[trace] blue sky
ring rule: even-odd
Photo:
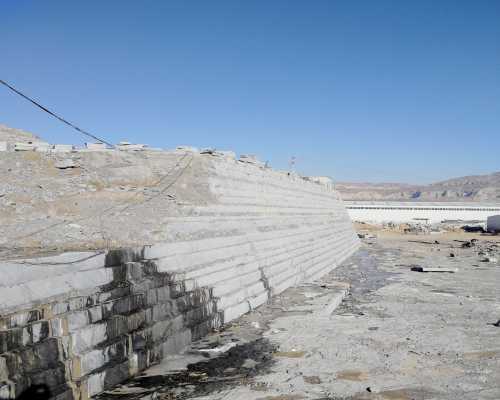
[[[297,156],[297,171],[311,175],[329,175],[338,180],[425,183],[456,176],[500,171],[500,0],[409,1],[320,1],[271,0],[239,1],[48,1],[0,0],[0,76],[81,127],[115,142],[123,139],[168,148],[183,144],[231,149],[239,153],[254,153],[277,168],[286,168],[289,157]],[[0,123],[32,131],[53,143],[80,143],[86,140],[0,86]]]

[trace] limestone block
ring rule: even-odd
[[[33,143],[29,142],[29,143],[20,142],[14,144],[14,150],[17,151],[33,151],[35,150],[35,146]]]
[[[143,260],[143,247],[139,248],[131,248],[119,249],[111,250],[106,253],[105,265],[109,267],[115,266],[119,266],[128,262],[137,262]]]
[[[157,304],[150,309],[152,310],[151,317],[151,321],[161,321],[166,319],[171,318],[178,314],[178,312],[174,301],[165,302]]]
[[[0,356],[0,382],[3,382],[8,380],[9,376],[9,372],[7,366],[7,362],[5,356]]]
[[[62,159],[55,162],[54,167],[60,169],[76,168],[78,166],[74,160],[70,158],[65,158],[67,159]]]
[[[167,302],[172,300],[171,295],[171,286],[161,286],[163,287],[154,288],[147,290],[145,294],[145,301],[147,305],[154,305],[160,303]]]
[[[222,310],[221,309],[222,313],[223,323],[225,324],[229,322],[250,311],[250,307],[247,301],[244,302],[240,303]]]
[[[87,310],[89,318],[89,323],[95,323],[100,321],[103,319],[103,315],[102,308],[101,306],[94,306],[96,307],[92,307]]]
[[[68,327],[69,332],[74,332],[83,327],[90,324],[88,312],[86,310],[84,311],[79,311],[68,313],[66,316]]]
[[[58,344],[56,339],[49,339],[35,345],[22,348],[14,352],[8,352],[4,354],[3,359],[6,364],[7,371],[9,371],[8,375],[12,376],[17,373],[21,373],[27,375],[33,371],[56,368],[59,363],[59,359]],[[1,370],[1,360],[0,358],[0,372]]]
[[[37,343],[47,338],[49,334],[50,330],[49,329],[49,322],[47,321],[40,321],[32,323],[28,327],[29,332],[30,330],[31,335],[31,339],[32,343]]]
[[[10,384],[8,383],[0,383],[0,398],[4,399],[8,399],[13,397],[13,392]]]
[[[181,312],[185,312],[190,309],[198,307],[204,304],[212,299],[212,289],[203,287],[204,288],[198,288],[191,292],[189,292],[183,296],[176,299],[176,303],[177,309]]]
[[[184,318],[181,314],[177,316],[166,320],[156,322],[151,326],[143,330],[134,332],[132,334],[132,347],[133,351],[139,351],[150,347],[155,343],[162,342],[166,337],[171,336],[185,328],[184,322]]]
[[[192,340],[197,340],[201,338],[206,335],[214,329],[219,329],[222,325],[222,317],[218,313],[211,316],[206,320],[196,325],[190,326],[192,338]]]
[[[95,324],[89,325],[78,331],[72,334],[71,350],[73,354],[80,354],[86,351],[107,340],[107,323],[99,323]]]
[[[146,149],[147,147],[147,145],[143,144],[133,144],[129,142],[121,142],[115,147],[119,150],[124,151],[142,151]]]
[[[40,310],[27,310],[4,316],[4,317],[0,318],[0,330],[5,330],[16,327],[21,327],[26,325],[30,323],[42,319],[42,314]]]
[[[103,304],[103,315],[107,318],[110,316],[120,314],[128,314],[145,306],[145,298],[143,294],[135,294],[116,299]]]
[[[69,332],[68,323],[66,319],[64,318],[54,318],[49,321],[50,323],[50,335],[53,337],[61,337],[67,335]]]
[[[34,150],[38,152],[47,152],[49,151],[51,147],[49,143],[45,142],[37,141],[31,143],[34,145]]]
[[[195,325],[201,321],[202,321],[214,314],[217,309],[215,300],[211,300],[198,307],[190,310],[184,313],[186,324],[188,326]]]
[[[100,151],[107,150],[107,145],[103,143],[85,143],[85,146],[87,150],[96,151]]]
[[[130,376],[128,362],[127,361],[109,368],[104,371],[91,375],[83,381],[83,388],[82,392],[84,392],[83,398],[87,398],[95,395],[125,380]]]
[[[74,151],[74,147],[73,145],[63,144],[57,144],[53,145],[52,151],[56,153],[65,153],[72,152]]]
[[[160,345],[160,351],[162,358],[166,356],[171,355],[177,354],[181,352],[190,344],[192,339],[190,330],[187,329],[182,331],[178,332],[174,335],[167,338],[167,340]]]
[[[79,379],[102,367],[109,362],[121,362],[126,359],[128,351],[127,339],[126,339],[102,348],[90,351],[74,359],[72,368],[73,372],[73,379]]]

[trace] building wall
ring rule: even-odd
[[[477,221],[486,222],[487,217],[493,215],[500,213],[500,205],[478,205],[451,203],[378,203],[349,202],[346,206],[349,215],[353,221],[371,222],[376,223],[393,222],[397,223],[416,222],[428,219],[428,223],[438,223],[447,220]]]

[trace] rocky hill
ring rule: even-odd
[[[336,186],[337,190],[341,193],[344,200],[367,200],[404,201],[449,201],[494,202],[500,202],[500,172],[496,172],[491,174],[460,177],[434,183],[427,185],[413,185],[401,183],[355,183],[339,182]]]
[[[13,143],[18,142],[26,142],[35,140],[39,140],[39,137],[31,133],[18,129],[9,127],[5,125],[0,124],[0,141],[5,142]]]

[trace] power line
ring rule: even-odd
[[[45,112],[49,114],[65,124],[71,127],[80,133],[101,142],[106,144],[112,147],[116,147],[107,141],[88,132],[82,129],[63,118],[58,115],[37,102],[31,98],[15,88],[6,82],[0,79],[0,83],[5,86],[13,92],[27,100],[40,109]]]

